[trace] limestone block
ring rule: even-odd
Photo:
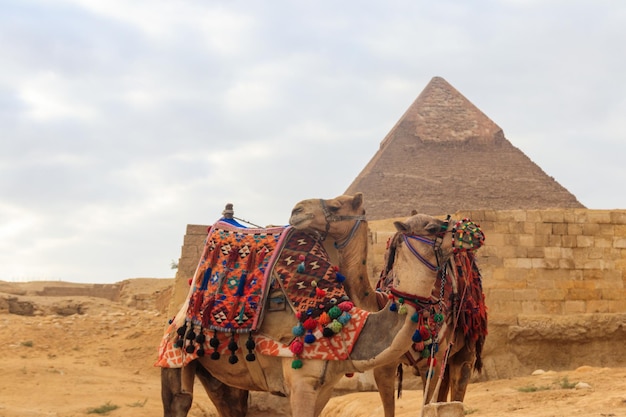
[[[452,402],[431,403],[424,406],[423,417],[464,417],[464,411],[463,402],[454,401]]]

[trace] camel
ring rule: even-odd
[[[389,364],[395,364],[412,345],[420,318],[432,305],[432,293],[437,274],[423,264],[419,265],[412,261],[410,251],[400,244],[394,262],[394,278],[389,290],[392,301],[402,303],[401,314],[390,308],[374,313],[367,313],[367,318],[348,357],[340,360],[304,359],[296,367],[294,358],[258,354],[255,361],[247,361],[246,354],[240,350],[234,351],[228,361],[216,360],[203,356],[194,360],[192,366],[183,368],[181,382],[183,392],[192,392],[188,384],[193,381],[195,371],[194,366],[202,366],[213,376],[229,386],[244,390],[266,391],[289,397],[293,415],[303,417],[317,417],[331,396],[333,387],[344,374],[364,371]],[[445,221],[424,215],[410,219],[406,223],[396,222],[401,233],[437,239],[440,245],[436,247],[425,245],[419,248],[420,256],[435,264],[444,263],[453,255],[452,233],[444,230]],[[258,333],[278,341],[293,340],[293,328],[299,324],[299,318],[292,307],[284,310],[267,312]],[[183,328],[185,319],[185,308],[175,317],[174,324]],[[350,314],[354,317],[365,313],[361,309],[348,305]]]
[[[338,248],[344,269],[350,285],[359,285],[351,293],[363,294],[363,308],[375,308],[374,297],[368,297],[374,292],[368,279],[364,261],[367,257],[367,223],[364,219],[363,199],[362,194],[358,193],[354,197],[343,195],[330,200],[314,199],[304,200],[296,204],[292,212],[290,223],[300,229],[314,231],[324,236],[329,235],[343,244]],[[463,401],[470,378],[473,370],[481,371],[481,354],[486,332],[486,311],[480,312],[461,312],[465,314],[482,314],[484,319],[476,318],[482,327],[483,334],[468,336],[461,325],[455,328],[450,351],[441,350],[436,356],[436,361],[447,364],[442,375],[440,368],[429,369],[429,362],[421,358],[407,355],[403,359],[404,363],[413,366],[422,378],[425,390],[424,395],[427,403],[435,400],[439,402],[446,401],[450,393],[450,401]],[[393,417],[395,400],[393,390],[395,376],[392,372],[393,366],[388,366],[383,370],[375,370],[374,373],[385,412],[385,417]],[[446,285],[441,296],[446,300],[452,300],[452,285]],[[457,256],[472,263],[471,267],[476,268],[472,254],[463,253]],[[426,375],[432,375],[440,380],[439,385],[429,384]],[[474,288],[474,298],[482,300],[482,288]],[[436,291],[442,290],[441,274],[435,286]],[[467,288],[466,282],[461,279],[462,290]]]
[[[353,196],[342,195],[332,199],[310,199],[301,201],[294,206],[289,222],[295,228],[320,234],[321,239],[331,238],[338,253],[338,267],[346,277],[344,284],[347,292],[356,306],[371,311],[378,311],[384,306],[386,300],[381,303],[377,294],[371,283],[367,269],[368,243],[368,226],[363,205],[363,193],[357,193]],[[382,403],[385,417],[395,417],[395,397],[394,393],[397,364],[391,364],[374,369],[373,373]]]

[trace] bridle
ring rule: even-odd
[[[320,203],[323,211],[326,222],[324,235],[320,238],[322,241],[325,240],[329,232],[331,223],[336,222],[350,220],[356,220],[356,221],[347,237],[341,242],[335,242],[334,245],[336,249],[342,249],[346,247],[350,241],[354,238],[356,231],[359,227],[361,223],[366,220],[365,214],[359,215],[336,215],[331,212],[323,199],[320,199]]]
[[[449,214],[444,223],[436,234],[434,239],[429,238],[424,236],[406,233],[400,233],[403,241],[411,253],[430,270],[437,273],[437,278],[441,277],[442,282],[440,298],[434,300],[432,296],[426,297],[417,296],[399,291],[391,285],[387,289],[390,294],[396,297],[404,299],[404,302],[412,305],[417,309],[423,309],[442,302],[448,263],[441,261],[444,259],[442,247],[443,239],[448,230],[450,219]],[[432,263],[425,257],[411,244],[411,240],[417,241],[431,246],[435,255],[436,260],[436,264]]]

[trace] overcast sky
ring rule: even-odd
[[[234,202],[236,215],[262,225],[287,223],[291,208],[300,199],[341,195],[377,150],[382,139],[435,75],[443,77],[504,130],[505,136],[590,209],[626,209],[626,2],[620,0],[366,1],[266,1],[0,0],[0,280],[55,280],[108,283],[136,277],[172,278],[175,274],[169,264],[179,258],[187,224],[210,224],[219,218],[226,202]]]

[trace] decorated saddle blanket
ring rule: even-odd
[[[244,229],[219,221],[210,230],[205,243],[205,247],[192,281],[187,301],[164,335],[159,351],[158,367],[179,367],[211,350],[211,358],[217,359],[222,354],[234,355],[243,352],[242,344],[248,351],[247,359],[253,360],[255,352],[268,355],[332,360],[347,358],[368,316],[367,312],[356,309],[349,300],[342,284],[344,278],[332,264],[321,242],[313,236],[290,227],[281,227],[265,229]],[[275,308],[290,309],[297,320],[290,343],[279,342],[269,329],[264,329],[262,325],[267,308]],[[268,295],[279,294],[278,301]]]

